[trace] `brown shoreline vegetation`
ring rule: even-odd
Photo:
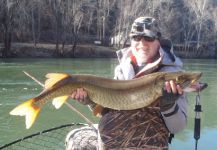
[[[83,44],[77,45],[75,50],[73,53],[72,49],[73,45],[65,45],[63,50],[61,47],[60,47],[58,51],[56,51],[56,45],[54,44],[46,44],[44,43],[38,44],[35,46],[34,47],[34,43],[13,43],[11,46],[10,54],[11,58],[115,58],[116,56],[116,52],[115,54],[116,49],[112,47],[96,45],[92,44]]]

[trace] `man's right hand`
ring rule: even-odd
[[[89,104],[90,102],[87,91],[86,92],[83,88],[79,88],[75,90],[71,95],[72,98],[85,105]]]

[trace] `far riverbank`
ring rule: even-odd
[[[116,58],[116,53],[115,53],[118,49],[111,46],[107,46],[91,44],[78,44],[74,50],[73,52],[73,45],[64,45],[64,49],[60,44],[57,52],[56,48],[56,44],[42,43],[36,45],[36,46],[32,43],[12,43],[11,48],[9,54],[10,54],[10,58]],[[195,46],[188,46],[188,47],[178,44],[180,45],[176,44],[174,46],[174,50],[173,50],[176,55],[177,56],[182,58],[199,59],[216,59],[216,51],[213,47],[209,47],[201,46],[197,50]],[[4,44],[0,43],[0,58],[2,55],[3,45]]]
[[[35,47],[33,43],[12,43],[10,51],[10,56],[14,58],[62,58],[72,58],[70,57],[77,58],[112,58],[116,57],[116,53],[114,52],[118,49],[111,47],[100,46],[102,45],[87,44],[77,45],[74,51],[73,50],[73,45],[65,45],[63,49],[61,45],[60,45],[57,52],[56,48],[56,44],[51,44],[41,43],[36,45]],[[0,44],[0,53],[3,48],[2,44]]]

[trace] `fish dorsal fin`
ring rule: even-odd
[[[47,75],[46,73],[46,78],[48,78],[45,82],[45,86],[44,84],[45,89],[50,88],[59,81],[69,76],[68,74],[56,73],[48,73]]]
[[[67,95],[63,96],[57,97],[53,99],[52,104],[56,107],[54,108],[59,109],[65,102],[69,97],[70,96]]]

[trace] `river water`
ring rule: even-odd
[[[47,129],[64,124],[71,123],[86,122],[65,105],[61,109],[57,110],[50,104],[43,108],[33,127],[28,130],[25,129],[24,117],[10,116],[9,113],[14,107],[30,98],[36,96],[42,89],[38,84],[24,74],[23,71],[26,71],[35,77],[40,81],[44,82],[46,73],[53,72],[57,72],[73,74],[93,74],[110,78],[112,78],[114,68],[117,63],[117,59],[0,59],[0,134],[0,146],[13,141],[19,138]],[[208,88],[200,94],[202,107],[201,122],[201,136],[198,143],[198,150],[210,149],[214,149],[217,136],[217,99],[216,95],[217,87],[217,60],[201,60],[185,59],[184,62],[184,69],[190,71],[199,71],[203,72],[203,76],[201,80],[209,84]],[[195,149],[195,142],[193,137],[194,121],[195,114],[194,109],[196,92],[188,94],[189,102],[188,116],[189,116],[187,128],[183,132],[176,134],[170,146],[170,150]],[[89,118],[95,122],[97,122],[99,118],[94,117],[86,107],[71,100],[70,103],[80,110],[82,112]]]

